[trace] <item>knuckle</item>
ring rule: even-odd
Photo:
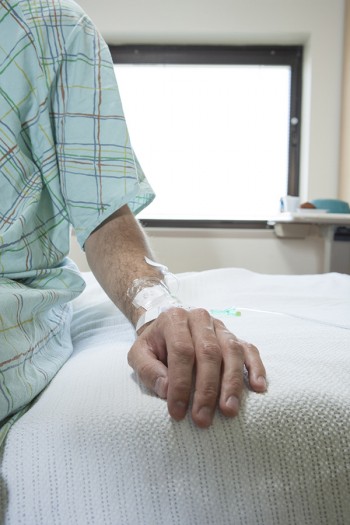
[[[195,309],[190,311],[191,316],[197,321],[201,321],[206,320],[207,322],[210,318],[210,315],[208,311],[206,309],[202,308],[195,308]]]
[[[222,356],[221,355],[221,350],[220,346],[216,343],[207,341],[208,342],[203,342],[201,346],[200,353],[205,359],[205,360],[216,363],[221,361]]]
[[[167,310],[161,314],[161,316],[167,319],[171,322],[178,322],[183,320],[186,316],[186,312],[185,310],[178,307],[172,307]]]
[[[205,385],[199,390],[195,392],[198,399],[200,399],[201,403],[204,404],[213,404],[217,400],[218,394],[218,388],[217,384],[211,384],[209,383]]]
[[[250,353],[255,354],[257,356],[261,355],[260,354],[259,351],[256,346],[250,343],[246,343],[247,349]]]
[[[227,383],[234,392],[237,392],[241,390],[243,386],[243,371],[242,374],[232,374],[231,376],[227,377]]]
[[[179,378],[173,382],[173,387],[174,397],[178,398],[182,398],[185,394],[187,396],[190,386],[186,380]]]
[[[154,372],[152,364],[147,363],[143,363],[145,364],[140,365],[136,371],[140,378],[144,380],[144,379],[149,378],[147,379],[152,379],[154,375]]]
[[[252,353],[259,354],[259,352],[257,348],[254,344],[251,343],[240,339],[236,339],[237,343],[237,344],[241,345],[243,349]]]
[[[244,357],[244,350],[245,352],[244,346],[241,342],[232,338],[228,340],[228,348],[230,352],[234,357],[238,357],[239,359],[243,359]]]
[[[194,351],[193,346],[187,343],[185,343],[181,341],[174,341],[172,348],[172,352],[174,356],[178,359],[184,362],[192,361],[194,358]]]
[[[215,328],[221,330],[223,333],[232,335],[226,327],[224,323],[220,319],[216,319],[216,317],[214,320]]]
[[[235,353],[239,358],[243,359],[244,357],[244,349],[243,345],[237,345],[237,347],[235,349]]]

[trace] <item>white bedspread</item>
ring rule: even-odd
[[[126,356],[135,334],[124,318],[108,300],[90,274],[86,274],[88,288],[76,302],[73,326],[74,354],[33,406],[14,426],[8,436],[1,460],[0,489],[0,520],[7,525],[101,524],[160,525],[290,525],[350,525],[350,277],[345,275],[285,276],[261,275],[240,269],[227,269],[180,275],[178,295],[188,304],[220,309],[234,306],[242,311],[241,317],[222,317],[232,332],[258,345],[268,372],[268,392],[262,395],[246,390],[239,416],[231,421],[218,414],[209,430],[196,429],[189,417],[178,424],[170,420],[164,401],[152,395],[138,383],[127,363]]]

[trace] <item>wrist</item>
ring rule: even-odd
[[[167,303],[164,302],[162,305],[154,306],[154,307],[144,311],[144,312],[137,321],[135,329],[139,336],[143,332],[139,332],[141,328],[142,328],[147,324],[153,321],[158,318],[161,313],[166,311],[172,308],[186,308],[176,300],[172,300]]]
[[[136,309],[134,317],[136,327],[135,328],[137,332],[145,325],[156,319],[162,312],[172,307],[181,306],[177,298],[172,295],[167,285],[162,279],[153,276],[151,277],[144,277],[135,279],[128,290],[127,295],[133,306]]]

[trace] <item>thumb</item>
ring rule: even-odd
[[[155,354],[143,344],[137,340],[128,353],[128,362],[145,386],[163,399],[167,399],[168,383],[168,371],[166,366],[162,362],[158,360]]]

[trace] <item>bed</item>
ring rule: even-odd
[[[113,306],[90,273],[84,273],[88,288],[75,302],[72,330],[75,352],[33,406],[11,429],[1,455],[0,492],[0,522],[9,525],[113,524],[132,525],[289,525],[342,525],[350,523],[350,276],[336,273],[302,276],[263,275],[236,267],[177,275],[178,295],[186,304],[213,309],[233,332],[258,346],[268,372],[268,393],[261,395],[245,389],[240,416],[230,420],[217,413],[214,424],[207,430],[196,429],[189,417],[177,424],[169,418],[165,402],[153,395],[140,384],[127,363],[127,352],[135,336],[133,330],[120,312]]]

